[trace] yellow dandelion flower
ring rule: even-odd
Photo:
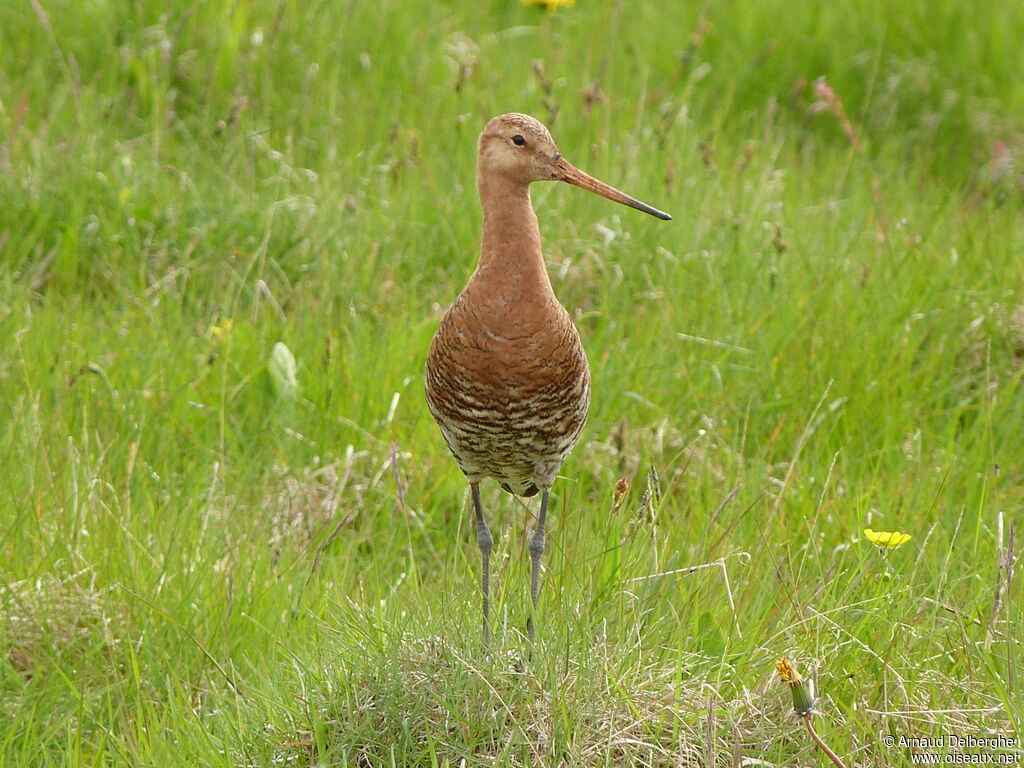
[[[540,6],[551,12],[555,12],[561,7],[570,7],[574,5],[575,0],[522,0],[523,5],[529,5]]]
[[[865,528],[864,533],[868,540],[879,547],[894,548],[901,546],[911,539],[911,534],[898,531],[875,531],[869,528]]]
[[[802,681],[802,677],[787,656],[782,656],[776,663],[776,668],[782,680],[787,683],[794,683],[798,684]]]
[[[221,341],[230,334],[233,324],[233,319],[229,317],[227,318],[222,318],[219,323],[214,324],[210,329],[210,336],[216,341]]]
[[[813,713],[817,699],[815,692],[813,680],[803,678],[792,663],[786,656],[782,656],[776,663],[776,669],[780,676],[781,680],[790,686],[793,699],[794,712],[801,717],[806,717]]]

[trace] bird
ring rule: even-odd
[[[484,216],[479,261],[466,286],[443,315],[426,358],[425,391],[427,405],[470,488],[482,568],[481,578],[483,641],[486,647],[490,639],[490,563],[493,541],[482,507],[479,484],[490,477],[509,493],[527,498],[541,493],[537,523],[529,543],[531,613],[527,622],[528,639],[534,642],[541,560],[544,549],[549,492],[563,463],[582,432],[590,403],[591,383],[586,353],[569,313],[556,299],[543,257],[540,230],[530,195],[531,182],[551,180],[566,182],[666,221],[672,216],[635,199],[581,171],[562,156],[546,126],[532,116],[512,112],[490,119],[479,136],[476,181]]]

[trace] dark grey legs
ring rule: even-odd
[[[485,521],[478,484],[470,485],[477,528],[477,542],[481,553],[482,563],[481,585],[482,589],[482,617],[484,646],[488,645],[490,640],[489,615],[490,611],[489,584],[490,557],[494,541]],[[530,540],[529,549],[531,560],[531,583],[530,587],[531,611],[527,624],[528,636],[532,643],[535,633],[534,615],[537,608],[541,559],[545,548],[545,529],[549,492],[545,489],[542,495],[538,523]]]
[[[477,542],[481,552],[482,562],[482,586],[483,638],[485,646],[490,642],[489,614],[490,603],[489,598],[489,564],[493,541],[492,537],[485,520],[480,499],[478,484],[471,484],[471,491],[477,526]]]
[[[529,548],[531,559],[531,614],[527,621],[528,636],[531,642],[534,640],[535,632],[534,616],[537,607],[539,584],[539,575],[541,559],[545,546],[545,528],[549,490],[545,489],[542,494],[538,523],[530,542]]]

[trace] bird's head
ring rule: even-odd
[[[609,199],[645,212],[662,220],[670,220],[671,216],[631,197],[579,170],[563,157],[546,127],[533,117],[519,113],[510,113],[491,119],[479,137],[478,174],[484,177],[502,177],[515,183],[526,184],[534,181],[551,180],[563,181],[583,188]]]

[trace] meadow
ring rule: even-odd
[[[1014,3],[859,0],[814,4],[580,0],[555,12],[509,0],[470,3],[337,0],[29,0],[0,6],[0,766],[790,766],[823,764],[774,668],[784,654],[817,681],[816,729],[849,766],[905,766],[917,759],[900,738],[1006,736],[1018,748],[929,750],[1023,760],[1020,531],[1024,494],[1024,84],[1019,76],[1024,17]],[[477,551],[466,486],[423,402],[423,360],[439,319],[475,267],[481,221],[474,180],[476,138],[487,118],[510,110],[531,113],[549,126],[564,155],[581,168],[674,216],[667,224],[560,183],[533,185],[553,287],[579,327],[594,375],[590,420],[553,490],[536,647],[525,641],[533,502],[481,486],[493,534],[493,643],[486,654],[480,640]],[[863,529],[910,533],[901,547],[875,546]]]

